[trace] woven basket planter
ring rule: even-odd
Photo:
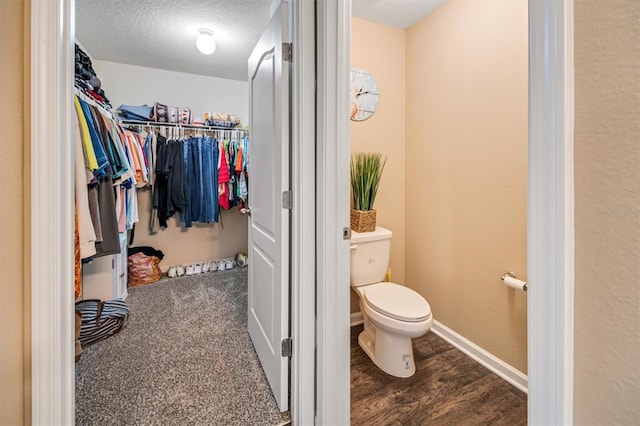
[[[362,211],[364,210],[356,210],[352,209],[350,216],[350,222],[351,230],[357,232],[371,232],[375,230],[376,224],[376,210]]]

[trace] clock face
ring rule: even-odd
[[[365,70],[355,68],[351,70],[351,96],[350,118],[354,121],[362,121],[371,117],[377,108],[378,100],[378,91],[377,84],[373,76]]]

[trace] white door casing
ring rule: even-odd
[[[573,142],[574,131],[573,0],[529,0],[529,145],[528,154],[527,259],[529,283],[527,301],[528,323],[528,425],[569,425],[573,423],[574,319],[574,167]]]
[[[293,0],[290,9],[292,26],[291,35],[293,46],[291,77],[292,94],[291,115],[291,161],[292,165],[291,186],[294,194],[293,201],[291,233],[291,333],[293,341],[293,354],[291,360],[291,392],[290,409],[292,424],[307,425],[314,424],[315,406],[315,342],[316,312],[315,308],[316,240],[314,236],[315,228],[315,138],[316,126],[315,103],[316,80],[315,69],[315,3],[304,0]]]
[[[248,330],[280,411],[286,411],[289,407],[289,359],[282,356],[281,341],[289,336],[289,234],[290,210],[283,208],[282,193],[289,190],[290,161],[289,155],[289,65],[283,59],[283,41],[287,41],[287,4],[280,4],[249,58],[249,120],[252,138],[249,150],[249,233],[248,300]]]
[[[347,0],[325,0],[316,2],[317,97],[316,211],[316,260],[317,264],[316,303],[317,318],[316,337],[316,425],[341,425],[350,423],[350,296],[349,269],[350,265],[349,248],[349,164],[350,154],[349,85],[351,26],[351,2]]]

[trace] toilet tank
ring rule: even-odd
[[[351,286],[355,287],[384,281],[385,276],[388,269],[392,232],[382,227],[376,227],[375,231],[371,232],[359,233],[352,230],[350,244],[350,278]]]

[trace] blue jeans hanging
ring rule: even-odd
[[[187,182],[187,207],[181,216],[181,220],[187,228],[192,226],[193,222],[209,223],[218,221],[218,172],[217,168],[218,158],[218,145],[215,139],[207,137],[192,137],[184,141],[184,154]]]
[[[199,221],[206,223],[218,220],[218,211],[217,184],[218,180],[217,165],[218,154],[217,141],[209,137],[201,139],[200,143],[202,156],[202,166],[201,170],[202,184]]]

